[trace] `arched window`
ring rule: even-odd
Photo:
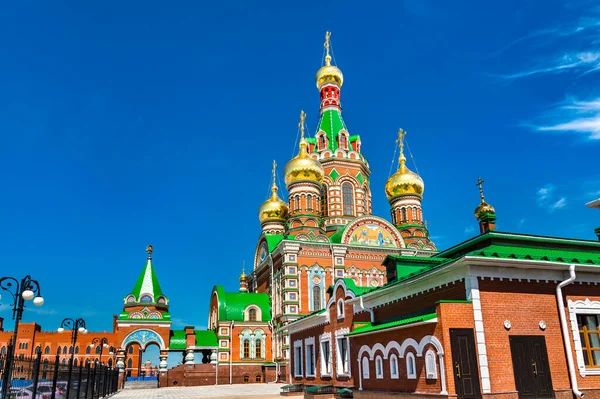
[[[383,378],[383,364],[381,356],[377,356],[375,361],[376,367],[376,378],[380,379]]]
[[[79,359],[75,358],[73,363],[74,367],[77,367],[78,361],[78,360]]]
[[[245,375],[243,378],[243,382],[245,383],[249,383],[250,379],[249,376]]]
[[[399,379],[398,366],[398,359],[396,355],[392,354],[390,358],[390,374],[391,378],[395,379]]]
[[[322,302],[321,287],[319,286],[314,286],[312,290],[313,309],[311,310],[316,311],[321,310],[322,306]]]
[[[435,355],[434,351],[430,349],[426,353],[425,359],[426,377],[428,379],[437,379],[437,369],[436,364]]]
[[[416,367],[414,354],[409,352],[406,356],[406,362],[407,378],[410,379],[416,379]]]
[[[75,354],[79,354],[79,346],[76,346],[75,349]]]
[[[68,348],[67,350],[67,346],[63,346],[63,354],[67,354]]]
[[[255,382],[260,383],[262,382],[262,376],[260,375],[256,375],[255,380]]]
[[[250,358],[250,341],[249,339],[245,339],[243,342],[243,358]]]
[[[306,198],[306,209],[307,211],[311,211],[313,210],[312,205],[312,198],[313,198],[311,194],[308,194]]]
[[[69,349],[69,354],[73,354],[73,346],[70,346]]]
[[[109,353],[114,353],[114,347],[112,346],[110,346],[109,351]]]
[[[6,354],[7,349],[5,348],[7,347],[3,346],[0,351],[0,354]]]
[[[344,316],[344,304],[342,299],[341,298],[338,302],[337,317],[339,319],[343,318]]]
[[[62,365],[66,365],[66,358],[63,358],[62,361]]]
[[[352,183],[346,182],[342,184],[343,216],[354,216],[354,201],[353,188]]]
[[[263,358],[262,353],[262,340],[258,339],[255,342],[255,358]]]
[[[36,345],[35,353],[41,353],[41,347],[39,344],[37,347]]]
[[[60,355],[62,351],[62,349],[59,345],[57,349],[57,354]]]
[[[98,346],[96,346],[95,351],[96,354],[100,354],[102,349],[100,345]]]
[[[363,379],[368,379],[370,378],[369,367],[369,360],[367,356],[364,356],[362,360],[362,369]]]
[[[127,367],[130,369],[134,366],[133,365],[132,359],[128,359]]]
[[[321,150],[326,148],[326,139],[324,134],[319,136],[319,150]]]
[[[406,222],[407,220],[407,213],[406,208],[401,208],[401,220],[402,222]]]
[[[128,350],[129,355],[130,354],[133,354],[133,346],[130,346]]]
[[[248,310],[248,317],[249,321],[256,321],[257,319],[257,313],[255,308],[252,308]]]
[[[152,300],[151,296],[147,295],[143,295],[140,300],[140,302],[144,302],[149,303],[147,302],[152,302]]]
[[[90,346],[86,346],[86,354],[90,354],[91,353],[91,349]],[[128,348],[130,349],[129,353],[132,353],[132,347]]]
[[[88,366],[90,365],[90,359],[89,358],[85,360],[85,365]],[[131,359],[130,360],[131,362]]]
[[[345,134],[340,134],[339,137],[339,147],[343,149],[347,149],[347,138]]]
[[[45,349],[44,353],[46,354],[50,354],[50,346],[46,346]]]

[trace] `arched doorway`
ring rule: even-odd
[[[157,379],[159,371],[167,369],[167,358],[168,354],[165,342],[160,334],[150,329],[139,329],[129,333],[123,340],[121,347],[125,349],[125,376],[133,378],[147,377],[150,379]]]

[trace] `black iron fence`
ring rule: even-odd
[[[10,357],[10,349],[7,354],[0,354],[0,398],[4,399],[13,398],[23,399],[27,398],[38,399],[96,399],[106,397],[118,391],[118,370],[96,363],[73,365],[71,361],[60,363],[58,354],[51,362],[47,359],[42,360],[41,351],[33,358]],[[8,390],[4,389],[4,385],[8,385]]]

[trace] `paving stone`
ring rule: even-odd
[[[284,384],[237,384],[232,385],[219,385],[191,387],[174,387],[147,389],[130,389],[122,390],[110,398],[119,399],[190,399],[213,398],[233,398],[254,399],[263,398],[271,396],[279,396],[280,389]]]

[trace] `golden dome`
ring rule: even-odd
[[[285,202],[281,200],[277,194],[278,188],[274,183],[272,189],[272,194],[270,198],[261,204],[259,211],[259,219],[261,223],[268,221],[283,221],[287,220],[288,216],[288,207]]]
[[[284,170],[285,180],[287,185],[296,181],[304,181],[306,180],[322,183],[324,175],[324,170],[320,162],[310,157],[307,150],[308,144],[307,140],[304,137],[304,123],[305,115],[304,111],[301,111],[299,127],[301,131],[301,139],[299,145],[300,149],[298,155],[287,163]]]
[[[240,276],[239,277],[240,282],[247,281],[247,275],[246,275],[244,270],[242,270],[242,272]]]
[[[495,214],[495,210],[494,207],[482,200],[482,201],[479,205],[475,210],[474,213],[475,217],[479,219],[482,216],[486,214]]]
[[[411,194],[421,196],[424,191],[424,183],[421,177],[406,166],[406,159],[403,152],[403,140],[405,133],[401,128],[399,131],[399,136],[398,140],[400,148],[399,166],[397,171],[389,178],[386,184],[385,189],[388,200],[399,195]]]
[[[328,55],[326,58],[326,65],[320,68],[317,72],[315,78],[317,88],[320,89],[324,85],[328,83],[335,83],[341,88],[343,84],[343,76],[342,72],[338,67],[330,65],[330,59],[331,59]]]
[[[320,68],[317,72],[315,78],[316,84],[319,91],[323,85],[329,83],[335,83],[341,88],[343,84],[343,75],[341,71],[338,67],[331,65],[331,60],[332,58],[329,53],[330,44],[329,40],[331,33],[326,31],[326,36],[324,46],[326,50],[326,55],[325,57],[326,65]]]

